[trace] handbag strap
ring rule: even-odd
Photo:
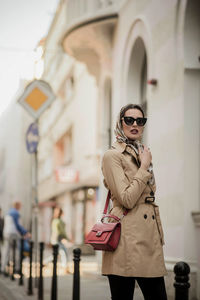
[[[104,208],[103,215],[107,215],[108,208],[110,199],[111,197],[111,193],[109,189],[107,196]],[[129,211],[127,208],[123,213],[123,217],[127,215]]]

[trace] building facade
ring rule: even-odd
[[[61,50],[60,41],[65,23],[64,11],[59,8],[46,40],[44,51],[44,71],[42,79],[48,82],[51,86],[56,96],[54,103],[45,112],[41,117],[39,122],[40,136],[40,142],[38,150],[38,175],[39,184],[38,188],[39,204],[39,238],[49,244],[51,231],[50,226],[52,215],[52,210],[55,206],[59,206],[63,209],[64,213],[63,217],[66,224],[67,233],[70,238],[77,245],[84,248],[84,238],[85,236],[96,219],[96,211],[99,205],[98,200],[98,191],[100,171],[100,157],[97,151],[97,129],[98,117],[97,86],[95,81],[88,71],[84,64],[77,62]]]
[[[61,1],[47,39],[45,59],[46,63],[44,77],[52,86],[59,96],[49,111],[45,113],[41,120],[42,140],[40,144],[40,192],[41,202],[57,197],[56,201],[73,202],[73,193],[83,192],[83,187],[90,188],[99,187],[97,198],[100,204],[94,209],[102,207],[105,196],[99,169],[101,155],[111,144],[114,139],[113,131],[117,114],[121,106],[131,102],[141,104],[146,110],[148,118],[144,141],[152,150],[157,186],[157,201],[160,207],[165,235],[165,259],[169,274],[167,281],[169,297],[173,295],[173,267],[176,262],[182,260],[188,262],[191,268],[191,299],[200,299],[200,236],[199,232],[200,196],[200,93],[199,85],[200,77],[200,61],[199,57],[200,41],[200,2],[196,0],[171,1],[147,0],[71,0]],[[73,184],[64,184],[53,182],[52,145],[54,145],[57,160],[62,161],[58,166],[68,165],[84,173],[85,183],[83,177]],[[80,204],[69,204],[69,219],[76,210],[78,218],[82,221]],[[72,145],[66,147],[68,153],[64,160],[59,157],[63,143]],[[88,171],[95,181],[91,182],[86,175]],[[79,227],[76,232],[82,232],[83,228]],[[87,197],[81,196],[85,203]],[[63,89],[61,83],[65,79]],[[82,240],[77,238],[77,243]],[[93,209],[92,203],[89,209]],[[65,159],[71,161],[66,163]]]

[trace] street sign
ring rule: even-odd
[[[57,167],[55,171],[56,179],[57,182],[64,183],[77,183],[79,180],[79,172],[75,169],[71,167],[67,166],[59,166],[61,167]]]
[[[29,153],[33,153],[37,151],[37,148],[39,140],[39,132],[37,123],[31,123],[29,127],[26,134],[26,146]]]
[[[18,101],[27,111],[34,119],[38,119],[39,117],[53,101],[55,98],[55,96],[49,84],[46,82],[42,80],[35,80],[28,84],[28,85],[21,96],[18,100]]]

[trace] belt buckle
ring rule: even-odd
[[[155,197],[154,196],[150,196],[145,198],[145,203],[153,203],[155,201]]]
[[[102,235],[102,231],[98,231],[96,234],[96,237],[100,237]]]

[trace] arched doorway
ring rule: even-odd
[[[200,205],[199,201],[200,195],[200,149],[200,63],[199,59],[200,41],[200,0],[189,0],[187,4],[185,15],[184,36],[184,124],[185,128],[184,132],[185,136],[185,150],[189,153],[191,158],[190,162],[186,162],[188,171],[191,170],[193,175],[193,180],[187,188],[193,191],[193,198],[197,200],[198,206]]]
[[[196,226],[196,236],[193,237],[195,245],[195,247],[189,247],[190,253],[194,257],[196,257],[197,265],[197,270],[200,270],[200,237],[199,233],[200,205],[200,134],[200,51],[200,0],[188,0],[185,12],[184,33],[184,136],[185,162],[184,161],[185,169],[185,173],[184,192],[186,196],[186,199],[192,199],[192,201],[186,203],[186,209],[190,214],[193,210],[195,212],[194,219]],[[199,298],[200,296],[200,271],[197,271],[197,292]],[[188,235],[187,226],[185,234]],[[188,221],[191,221],[191,216],[189,216]]]
[[[200,4],[199,0],[189,0],[186,7],[185,17],[184,36],[184,58],[185,68],[190,69],[200,69],[200,51],[199,53],[200,47]]]
[[[141,106],[145,112],[146,115],[147,111],[147,101],[146,96],[147,74],[147,56],[145,46],[143,40],[139,37],[138,37],[135,42],[132,49],[130,57],[130,61],[129,65],[127,81],[127,103],[133,103],[141,105]],[[146,133],[144,133],[143,140],[146,141]]]

